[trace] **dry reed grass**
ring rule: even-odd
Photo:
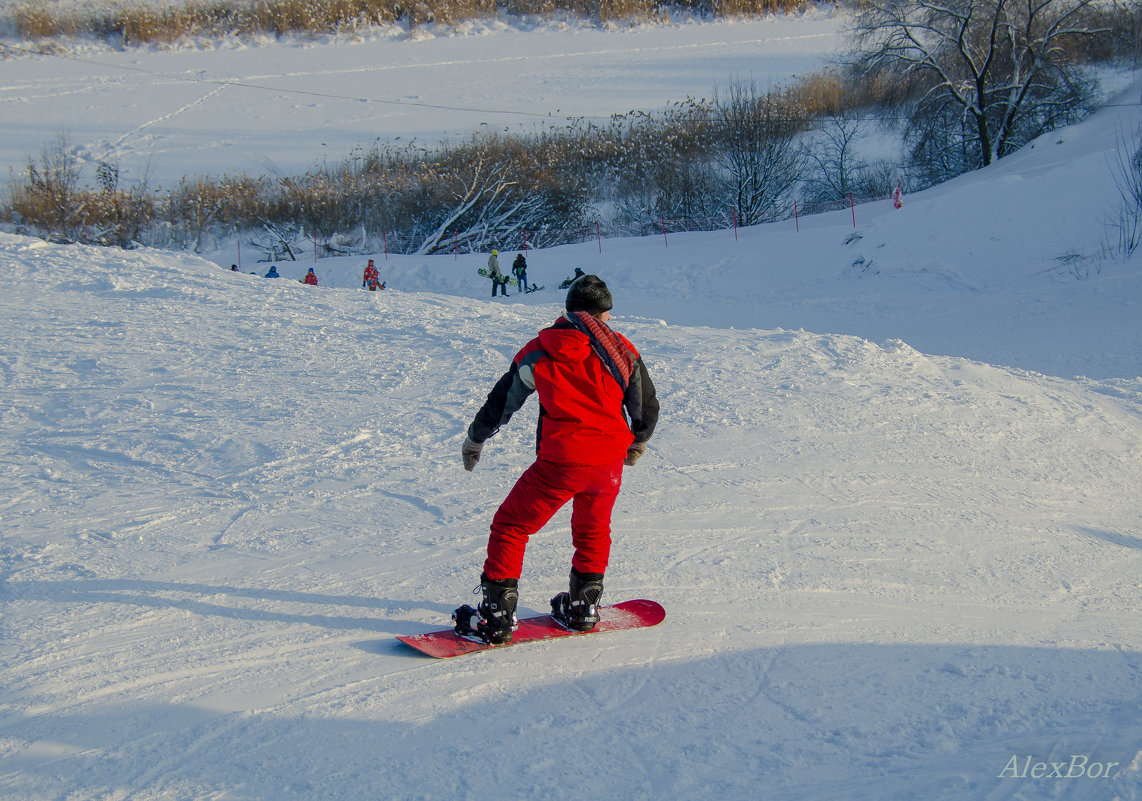
[[[42,3],[27,1],[13,7],[9,12],[18,35],[26,39],[89,35],[120,39],[127,45],[168,43],[183,38],[230,35],[248,36],[259,34],[285,35],[293,33],[313,36],[402,21],[413,27],[430,23],[450,25],[469,20],[496,16],[498,0],[187,0],[182,4],[153,5],[143,0],[65,9],[44,7]],[[718,16],[735,16],[779,13],[802,9],[809,0],[676,0],[664,3],[657,0],[501,0],[508,14],[539,15],[564,12],[606,23],[630,20],[654,20],[674,10]]]

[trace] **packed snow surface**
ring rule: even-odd
[[[389,288],[375,294],[359,289],[365,255],[318,261],[319,288],[297,282],[313,261],[277,263],[285,279],[263,280],[266,263],[227,270],[237,250],[201,256],[67,246],[1,233],[0,483],[0,798],[285,801],[388,799],[869,799],[1142,799],[1142,514],[1142,262],[1096,258],[1115,200],[1110,156],[1139,111],[1124,105],[1046,138],[998,165],[911,197],[806,219],[741,230],[591,243],[528,253],[537,293],[494,300],[476,271],[486,256],[375,257]],[[394,639],[447,626],[451,609],[474,598],[490,516],[533,455],[534,399],[488,444],[474,473],[462,470],[459,450],[467,424],[517,348],[560,313],[562,294],[552,288],[577,265],[603,276],[615,291],[615,326],[640,346],[657,386],[663,414],[647,455],[623,477],[606,598],[660,600],[668,617],[655,629],[572,638],[436,662]],[[539,613],[567,581],[570,517],[565,510],[532,539],[521,584],[521,614]]]

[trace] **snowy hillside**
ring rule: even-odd
[[[473,262],[442,257],[384,264],[391,286],[434,280],[446,291],[363,292],[352,285],[361,262],[323,268],[322,288],[232,273],[192,256],[65,247],[2,234],[4,348],[0,416],[4,443],[0,604],[0,796],[23,799],[701,798],[740,799],[1135,799],[1142,796],[1142,635],[1140,631],[1142,392],[1137,370],[1139,265],[1119,265],[1084,282],[1051,280],[1034,260],[981,284],[963,330],[986,326],[992,314],[1047,316],[1036,353],[1063,352],[1091,326],[1119,365],[1096,360],[1104,380],[1055,377],[962,357],[923,355],[904,337],[871,340],[829,332],[826,299],[886,292],[877,320],[886,331],[916,325],[914,309],[966,308],[964,284],[983,280],[968,265],[918,276],[852,275],[806,251],[803,283],[784,278],[778,299],[769,272],[710,274],[711,294],[686,295],[685,241],[608,242],[592,264],[615,285],[619,328],[643,348],[658,386],[664,415],[648,456],[626,473],[607,597],[660,599],[669,616],[657,629],[515,648],[443,663],[416,656],[393,637],[440,627],[476,584],[489,516],[530,458],[533,405],[490,443],[473,475],[461,470],[458,449],[467,422],[517,346],[558,314],[558,292],[488,302]],[[1042,149],[970,179],[976,206],[955,206],[959,246],[988,254],[1002,187],[1050,172]],[[567,577],[567,514],[532,540],[521,605],[539,612]],[[789,233],[763,228],[693,244],[715,266],[785,248]],[[766,308],[815,311],[819,329],[729,328],[748,303],[722,305],[731,291]],[[966,182],[911,199],[901,213],[921,214],[969,189]],[[888,211],[858,230],[867,245],[896,231]],[[537,273],[579,257],[556,251],[532,253]],[[965,342],[934,320],[928,334],[945,351]],[[1026,228],[1021,241],[1049,252],[1048,228]],[[1067,329],[1047,308],[1061,303],[1084,322]],[[1040,761],[1083,776],[1033,778]],[[843,217],[824,241],[847,255]],[[930,252],[915,238],[879,250]],[[1094,127],[1067,133],[1080,143]]]
[[[676,324],[764,329],[785,328],[851,334],[877,342],[897,338],[925,353],[958,356],[1065,377],[1134,378],[1142,375],[1142,306],[1136,266],[1100,257],[1122,201],[1113,181],[1117,147],[1142,122],[1136,100],[1142,87],[1139,74],[1110,76],[1115,103],[1084,124],[1052,133],[989,169],[961,177],[914,196],[905,195],[900,211],[889,200],[754,228],[585,243],[527,254],[530,280],[552,290],[577,267],[607,275],[625,288],[622,313]],[[376,255],[383,277],[393,288],[487,298],[490,286],[474,274],[487,260],[480,254],[426,258]],[[283,275],[298,279],[313,265],[324,288],[360,287],[362,257],[313,260],[312,249],[296,262],[276,262]],[[207,256],[223,267],[241,261],[243,271],[265,272],[266,264],[250,263],[250,248],[233,244]],[[512,304],[549,304],[556,298],[540,293],[512,299]]]
[[[318,261],[319,288],[296,282],[312,262],[278,263],[285,281],[226,270],[238,249],[200,256],[55,245],[0,233],[0,325],[0,739],[0,798],[24,801],[342,801],[424,799],[930,801],[1142,798],[1142,513],[1142,263],[1095,260],[1117,197],[1109,165],[1117,137],[1138,125],[1138,107],[1111,108],[987,169],[918,195],[835,214],[743,230],[594,243],[529,253],[530,275],[548,290],[491,302],[478,257],[375,257],[391,289],[373,294],[359,289],[364,257]],[[531,457],[535,400],[489,443],[474,473],[463,471],[458,451],[468,422],[518,346],[558,315],[563,294],[550,289],[577,265],[604,276],[616,293],[615,326],[641,347],[658,389],[663,415],[647,456],[624,475],[605,599],[655,598],[668,618],[654,629],[535,644],[443,662],[423,658],[394,638],[446,626],[452,608],[474,599],[490,516]],[[567,580],[569,516],[565,510],[531,542],[520,591],[523,610],[539,612]],[[202,107],[197,142],[211,148],[222,123]]]

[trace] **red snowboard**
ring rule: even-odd
[[[665,618],[665,612],[662,606],[651,600],[631,600],[614,605],[599,608],[600,621],[590,632],[576,632],[564,628],[549,615],[542,615],[521,620],[511,642],[506,645],[492,645],[462,637],[450,629],[412,636],[399,636],[398,640],[427,655],[438,658],[446,658],[534,641],[573,636],[581,636],[603,632],[655,626]]]

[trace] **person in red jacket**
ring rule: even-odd
[[[314,286],[318,286],[318,277],[315,272],[314,268],[309,268],[307,273],[304,279],[304,283],[308,285]]]
[[[509,421],[533,392],[539,396],[539,418],[536,461],[522,474],[493,517],[481,581],[482,600],[475,609],[465,604],[454,612],[455,632],[497,644],[510,642],[515,627],[519,580],[528,539],[570,500],[573,504],[571,522],[573,551],[569,589],[551,599],[553,617],[572,630],[587,631],[595,626],[611,544],[611,514],[620,489],[624,465],[632,466],[641,457],[656,426],[659,409],[655,388],[640,354],[630,341],[607,325],[614,302],[606,283],[594,275],[585,275],[572,283],[565,301],[566,314],[521,348],[472,421],[461,451],[465,469],[471,471],[478,462],[484,443]]]
[[[379,276],[379,272],[375,266],[373,260],[369,259],[363,274],[363,280],[362,287],[366,287],[371,291],[376,291],[380,286],[383,290],[384,286],[380,284]]]

